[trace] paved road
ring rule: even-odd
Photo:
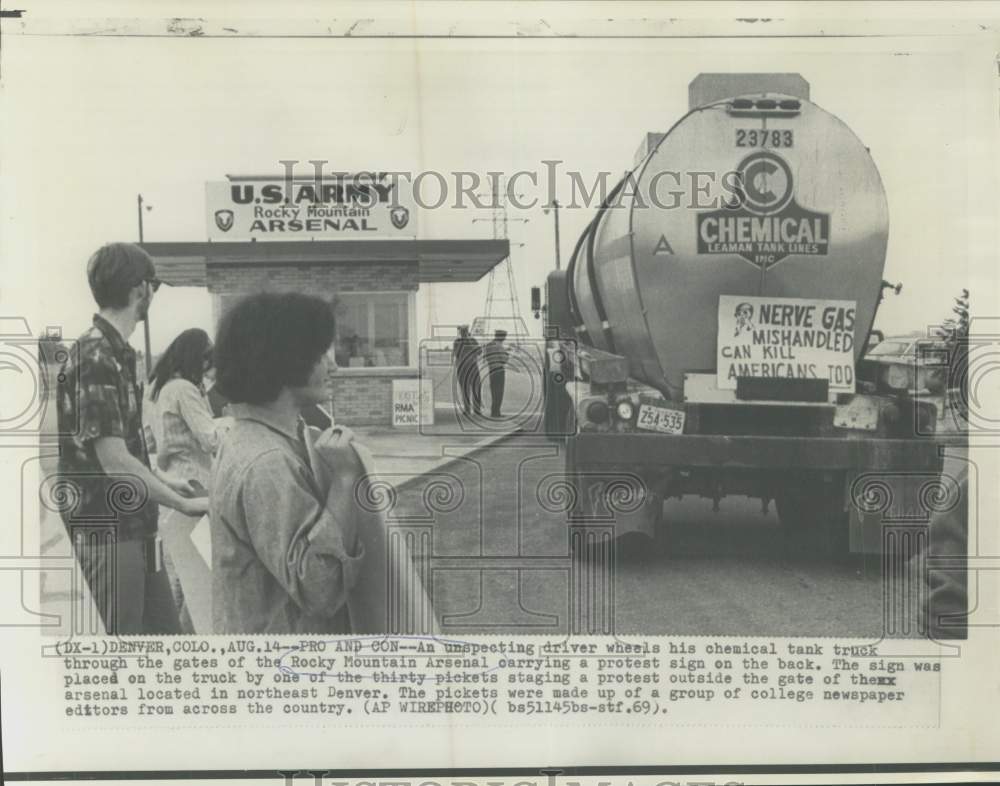
[[[668,539],[652,541],[640,535],[626,538],[619,551],[614,579],[614,627],[618,633],[689,635],[851,636],[878,637],[884,631],[882,557],[860,556],[838,561],[786,543],[773,508],[765,516],[757,500],[728,496],[714,514],[711,501],[691,498],[667,503],[665,513],[672,524]],[[393,516],[411,521],[428,517],[433,482],[448,483],[462,492],[445,495],[447,512],[433,512],[433,579],[436,610],[443,616],[445,633],[567,632],[570,581],[569,560],[551,559],[568,555],[566,516],[545,509],[534,494],[540,479],[562,471],[562,458],[553,444],[513,438],[448,468],[448,476],[418,482],[402,492]],[[470,566],[464,558],[480,554],[494,559]]]

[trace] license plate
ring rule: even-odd
[[[637,424],[639,429],[671,434],[683,434],[686,414],[683,410],[643,403],[639,409]]]

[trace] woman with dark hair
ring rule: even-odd
[[[203,329],[191,328],[178,335],[158,360],[152,374],[150,398],[154,405],[155,414],[153,431],[156,443],[157,462],[160,469],[208,487],[212,458],[219,445],[219,426],[213,419],[203,386],[204,375],[212,368],[212,346],[208,335]]]
[[[353,516],[334,513],[343,509],[342,489],[323,491],[310,460],[310,436],[301,415],[304,410],[329,400],[328,374],[337,367],[330,352],[334,337],[334,317],[328,302],[298,293],[262,293],[242,299],[222,318],[215,350],[218,391],[230,401],[229,410],[235,421],[213,467],[211,502],[213,632],[218,634],[351,632],[346,597],[359,578],[364,552]]]
[[[162,471],[190,482],[193,487],[207,489],[210,481],[212,459],[220,440],[221,427],[214,421],[203,387],[204,376],[212,368],[212,344],[205,330],[194,328],[184,331],[175,338],[156,363],[151,379],[150,405],[145,410],[155,440],[157,466]],[[189,533],[172,514],[169,521],[165,519],[162,526],[166,546],[164,562],[179,615],[182,633],[195,632],[178,573],[178,567],[195,567],[185,560],[184,550]]]

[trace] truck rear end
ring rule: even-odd
[[[934,436],[936,408],[868,373],[862,358],[881,298],[889,214],[882,184],[869,152],[845,124],[809,101],[808,85],[797,75],[702,75],[692,83],[690,111],[665,134],[647,134],[635,166],[609,194],[577,244],[567,269],[549,275],[546,322],[551,336],[546,411],[553,432],[574,434],[566,442],[567,470],[575,491],[574,512],[580,520],[614,520],[616,535],[635,530],[653,535],[667,498],[693,494],[719,501],[730,494],[759,498],[765,511],[774,500],[782,525],[794,532],[823,531],[836,549],[862,548],[858,510],[893,477],[934,477],[942,466]]]

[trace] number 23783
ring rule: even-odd
[[[736,129],[736,147],[791,148],[794,143],[793,131],[788,129]]]

